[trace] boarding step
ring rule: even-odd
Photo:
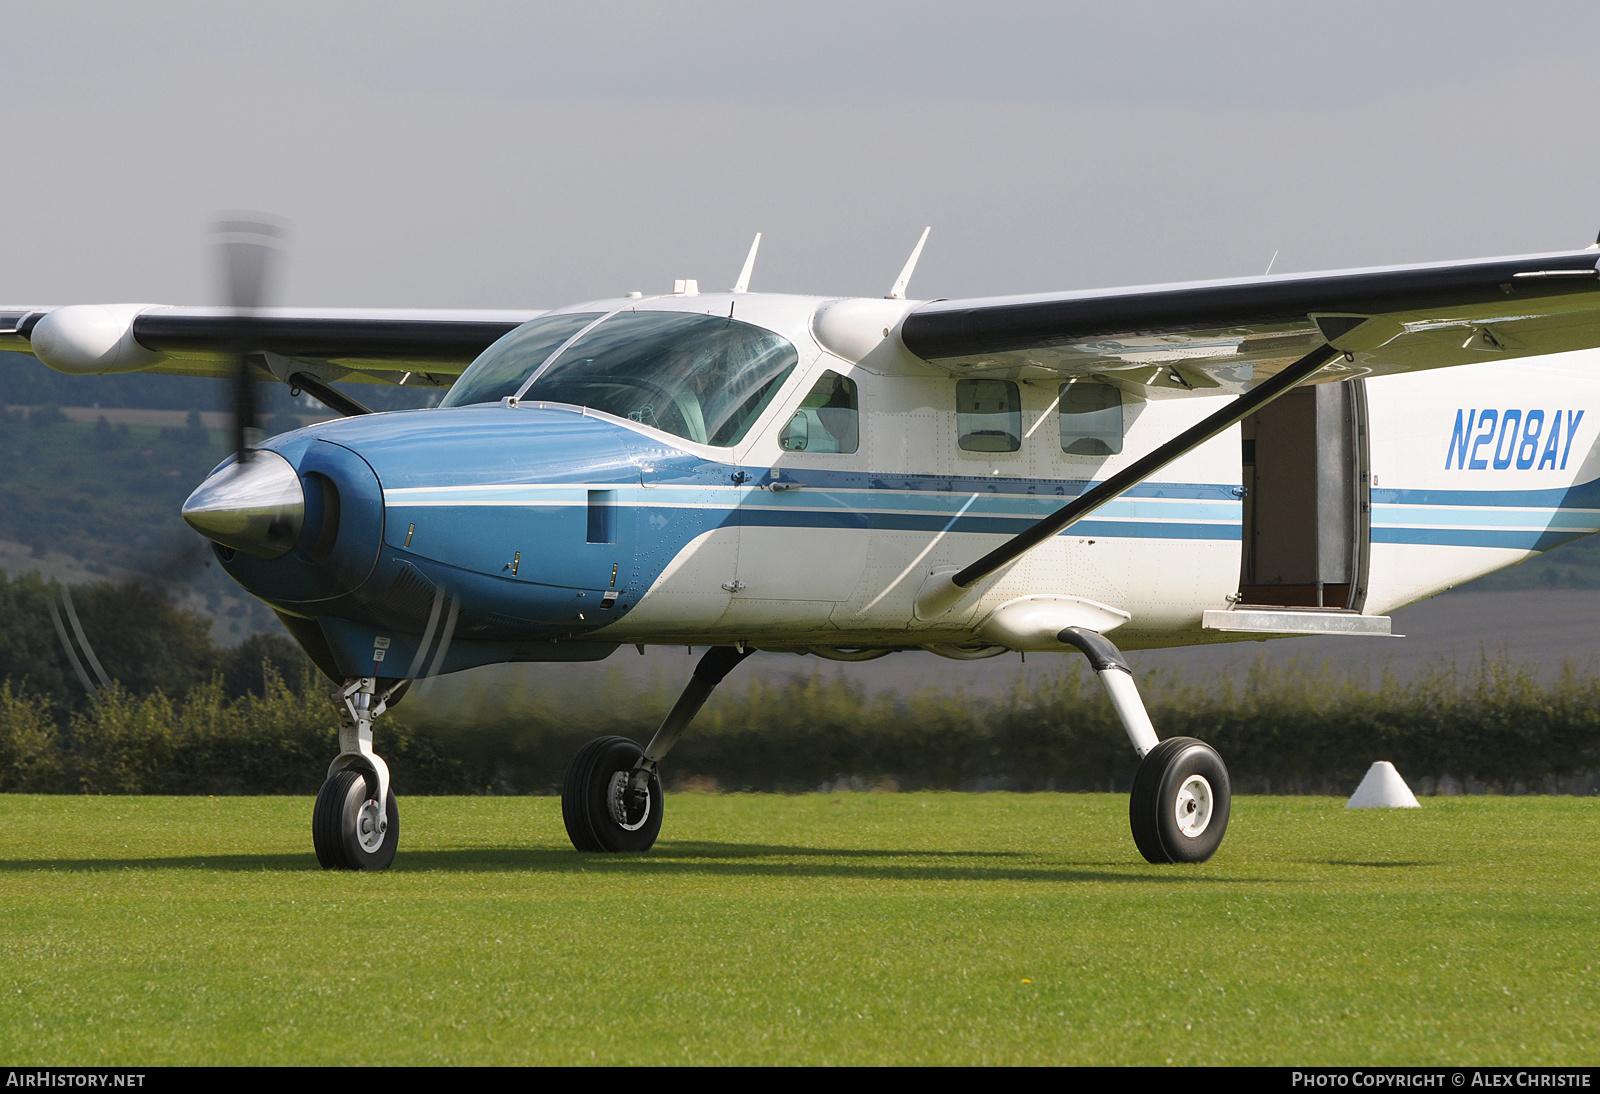
[[[1215,631],[1272,634],[1371,635],[1402,637],[1391,633],[1391,617],[1363,615],[1357,612],[1340,609],[1258,607],[1243,605],[1227,610],[1208,610],[1203,613],[1202,628]]]

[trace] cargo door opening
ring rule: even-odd
[[[1370,518],[1365,392],[1360,379],[1302,387],[1286,394],[1242,422],[1243,501],[1242,560],[1239,596],[1241,604],[1360,611],[1365,601]]]

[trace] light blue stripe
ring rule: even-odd
[[[1493,528],[1541,528],[1556,527],[1586,532],[1600,528],[1600,513],[1592,510],[1545,510],[1527,509],[1463,510],[1455,507],[1375,506],[1373,510],[1373,525],[1440,525]]]
[[[763,511],[827,510],[872,513],[900,513],[950,516],[966,507],[970,515],[1002,516],[1033,520],[1046,515],[1072,499],[1059,496],[992,495],[907,493],[892,491],[837,491],[809,490],[776,496],[760,490],[720,489],[715,500],[707,502],[705,487],[680,489],[613,486],[620,504],[646,507],[671,503],[692,495],[697,506],[730,510],[736,506]],[[386,504],[402,507],[468,505],[587,505],[587,486],[491,486],[445,490],[411,489],[386,493]],[[1106,503],[1095,514],[1110,519],[1238,523],[1242,517],[1240,501],[1122,497]]]
[[[1372,540],[1376,544],[1403,544],[1433,546],[1471,547],[1539,551],[1546,551],[1580,537],[1583,533],[1564,531],[1513,531],[1468,528],[1454,529],[1373,528]]]
[[[617,492],[619,504],[645,508],[693,498],[694,505],[730,513],[740,507],[758,523],[773,526],[834,525],[839,513],[861,514],[875,527],[909,530],[943,523],[966,507],[956,533],[1009,534],[1071,500],[1068,495],[882,489],[878,490],[809,488],[780,496],[747,487],[692,486],[683,488],[594,484]],[[1445,504],[1419,503],[1424,491],[1384,491],[1406,497],[1410,504],[1378,504],[1373,506],[1373,542],[1544,550],[1600,528],[1600,510],[1528,507],[1529,498],[1574,498],[1576,491],[1538,491],[1522,495],[1523,506],[1507,505],[1506,492],[1433,491]],[[1091,537],[1191,540],[1198,539],[1239,540],[1242,505],[1236,500],[1123,496],[1106,503],[1089,519],[1077,522],[1064,534]],[[387,492],[387,503],[399,507],[469,505],[587,505],[589,484],[500,484],[447,489],[414,488]]]

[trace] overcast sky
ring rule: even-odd
[[[1600,231],[1600,5],[1590,3],[884,4],[722,4],[666,4],[144,4],[0,3],[0,113],[6,153],[0,175],[0,304],[106,301],[210,302],[202,226],[218,208],[261,208],[289,218],[294,234],[281,302],[305,305],[544,307],[697,277],[707,289],[731,284],[753,233],[766,233],[753,289],[883,295],[924,224],[934,229],[910,294],[949,297],[1262,273],[1276,250],[1278,272],[1583,247]]]

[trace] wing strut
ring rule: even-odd
[[[347,417],[373,413],[370,409],[358,401],[333,387],[308,372],[301,371],[290,374],[289,381],[290,385],[306,391],[330,408]]]
[[[1181,456],[1225,430],[1310,377],[1343,351],[1325,343],[1227,406],[1194,425],[960,571],[929,581],[917,596],[916,611],[921,619],[935,618],[954,606],[966,589],[1105,504]]]

